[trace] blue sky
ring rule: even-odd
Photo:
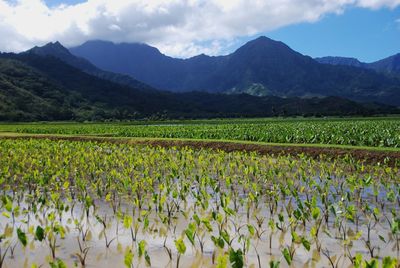
[[[248,41],[262,35],[284,42],[295,50],[312,57],[331,56],[340,56],[355,57],[362,61],[369,62],[381,59],[400,52],[400,0],[287,0],[283,1],[205,0],[159,0],[155,1],[143,0],[0,0],[0,51],[22,51],[37,45],[43,45],[49,42],[59,41],[67,47],[76,46],[90,40],[104,40],[116,42],[140,42],[155,46],[167,55],[184,58],[200,54],[218,55],[230,53]],[[84,4],[76,6],[77,2]]]
[[[56,6],[62,4],[66,4],[70,5],[80,3],[85,2],[85,0],[67,0],[69,1],[63,0],[45,0],[45,2],[46,2],[48,6]]]
[[[340,56],[355,57],[364,62],[372,62],[395,54],[400,53],[400,22],[396,22],[400,17],[400,7],[393,10],[387,9],[375,10],[356,8],[352,8],[339,15],[332,14],[327,15],[322,19],[314,23],[303,23],[287,26],[264,34],[270,38],[284,42],[293,49],[303,54],[309,55],[313,57],[330,56]],[[242,38],[242,43],[254,38],[254,36],[247,38]]]
[[[384,9],[375,11],[367,9],[353,8],[340,15],[329,15],[317,23],[309,24],[302,24],[286,27],[268,34],[273,38],[285,41],[299,51],[308,55],[317,56],[331,55],[336,56],[352,56],[364,61],[368,62],[380,59],[395,54],[400,53],[400,22],[396,22],[400,17],[400,8],[393,10]]]

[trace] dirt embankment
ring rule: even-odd
[[[350,149],[326,147],[292,146],[289,143],[287,146],[275,145],[269,145],[234,142],[214,141],[171,140],[157,139],[143,139],[115,138],[90,136],[63,136],[41,135],[9,135],[5,136],[0,136],[1,139],[42,139],[57,140],[80,141],[85,141],[106,142],[120,144],[134,144],[155,146],[168,147],[189,147],[197,149],[205,148],[218,150],[222,150],[228,152],[237,151],[256,152],[262,155],[295,155],[304,154],[314,158],[318,158],[322,156],[330,158],[350,156],[355,159],[364,161],[371,164],[385,163],[391,166],[400,166],[400,152],[392,151],[383,151],[363,149]]]

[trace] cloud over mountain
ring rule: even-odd
[[[81,4],[69,5],[65,4],[50,8],[43,0],[18,0],[12,1],[0,0],[0,50],[5,51],[23,50],[36,45],[40,45],[50,41],[58,40],[69,46],[77,45],[88,40],[99,39],[117,42],[140,42],[152,44],[160,48],[163,52],[173,56],[190,56],[201,53],[212,54],[219,54],[222,48],[234,42],[236,38],[254,35],[296,23],[317,21],[326,14],[344,12],[346,8],[353,6],[373,9],[386,8],[394,8],[400,5],[400,0],[339,0],[335,1],[327,0],[257,0],[252,1],[242,0],[167,0],[89,0]]]

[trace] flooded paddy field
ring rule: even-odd
[[[363,267],[367,264],[393,268],[398,264],[400,249],[400,176],[399,167],[382,163],[371,164],[349,157],[317,159],[302,155],[290,156],[259,155],[255,153],[229,152],[215,150],[104,143],[84,141],[17,140],[0,140],[0,173],[1,197],[0,233],[1,267],[235,267]]]

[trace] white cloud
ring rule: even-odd
[[[41,0],[20,0],[12,1],[0,0],[0,51],[19,51],[51,41],[57,40],[68,46],[78,45],[88,40],[95,39],[100,39],[118,42],[140,42],[147,43],[160,47],[164,53],[175,56],[191,56],[199,53],[216,54],[220,52],[223,47],[232,43],[236,38],[254,35],[288,25],[303,22],[315,22],[327,13],[340,13],[350,6],[356,6],[373,9],[384,8],[394,8],[400,5],[400,0],[245,0],[93,0],[89,0],[83,3],[74,5],[62,5],[50,8]]]

